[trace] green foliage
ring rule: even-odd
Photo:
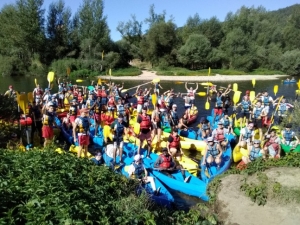
[[[146,195],[137,196],[134,194],[137,185],[136,181],[128,179],[123,176],[110,171],[108,167],[96,166],[86,159],[79,159],[68,154],[58,154],[50,148],[43,150],[34,150],[25,152],[11,151],[1,149],[0,154],[0,196],[1,200],[0,209],[0,224],[59,224],[63,223],[72,224],[188,224],[217,224],[216,216],[210,214],[205,206],[199,205],[187,212],[181,211],[175,211],[153,205],[148,199]]]
[[[299,49],[295,49],[295,50],[285,52],[282,56],[280,61],[282,66],[282,70],[288,74],[291,75],[299,75],[300,73],[300,51]]]

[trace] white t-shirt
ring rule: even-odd
[[[131,164],[128,169],[128,173],[129,175],[134,174],[135,170],[135,168],[133,164]],[[144,167],[144,166],[143,165],[143,167]]]

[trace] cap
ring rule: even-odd
[[[213,140],[214,142],[213,137],[208,137],[207,140],[207,142],[213,142]]]
[[[168,150],[165,146],[162,150],[162,152],[168,151]]]
[[[218,125],[224,125],[224,124],[221,120],[220,122],[219,120]]]
[[[86,112],[90,111],[88,109],[84,108],[82,109],[80,109],[80,113]]]
[[[173,104],[172,107],[177,107],[177,105],[175,104]]]
[[[134,161],[138,161],[143,158],[140,154],[138,154],[134,156]]]
[[[173,131],[174,132],[178,132],[178,128],[174,128]]]
[[[285,127],[288,128],[292,128],[292,126],[289,122],[288,125],[287,123]]]
[[[9,85],[9,88],[13,88],[13,86],[11,85]]]

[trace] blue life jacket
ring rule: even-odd
[[[259,107],[255,107],[254,119],[255,118],[256,120],[259,116],[260,118],[261,113],[263,109],[263,107],[257,108]]]
[[[256,148],[253,146],[250,152],[249,159],[252,161],[259,157],[260,157],[260,153],[261,149],[260,148]]]
[[[287,111],[287,103],[280,103],[279,109],[278,109],[282,115],[283,114]]]
[[[206,123],[202,124],[202,130],[207,130],[209,128],[208,124],[204,124]]]
[[[218,97],[217,95],[216,100],[216,106],[218,107],[222,107],[223,105],[222,97],[220,96]]]
[[[223,124],[225,128],[228,128],[229,124],[230,126],[230,122],[229,118],[225,119],[224,117],[223,119]]]
[[[173,120],[175,123],[179,121],[179,118],[177,112],[171,111],[171,115]]]
[[[249,130],[246,126],[245,128],[245,132],[246,131],[244,136],[243,134],[243,139],[246,140],[250,139],[252,136],[252,130]]]
[[[134,163],[133,164],[135,168],[135,170],[134,174],[136,178],[141,179],[144,175],[144,167],[142,163],[138,164]]]
[[[116,137],[122,137],[124,133],[124,125],[118,122],[117,125],[116,132],[115,130],[116,133]]]
[[[117,105],[117,111],[119,114],[124,115],[125,114],[125,110],[124,105],[120,104],[122,105]]]
[[[263,103],[266,107],[267,106],[270,104],[269,97],[270,96],[263,96]]]
[[[219,143],[214,143],[214,145],[212,146],[208,145],[208,153],[214,157],[218,155],[219,153],[219,152],[217,148],[217,144]]]
[[[242,106],[242,110],[245,112],[249,112],[250,106],[251,103],[249,101],[245,100],[244,100],[241,102]]]
[[[82,123],[79,127],[79,132],[82,133],[87,133],[89,129],[89,118],[87,117],[78,117],[81,119]]]
[[[290,129],[290,131],[285,130],[283,133],[283,136],[287,142],[290,142],[293,138],[293,133]]]

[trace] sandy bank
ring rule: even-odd
[[[226,75],[204,76],[162,76],[158,75],[157,76],[155,72],[146,71],[142,71],[142,74],[138,76],[118,76],[116,77],[112,76],[111,79],[114,80],[152,80],[156,78],[159,78],[160,80],[167,81],[209,81],[244,81],[251,80],[254,78],[257,80],[282,80],[289,76],[287,75]],[[110,76],[99,76],[99,78],[104,79],[110,79]]]

